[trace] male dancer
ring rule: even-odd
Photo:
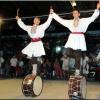
[[[44,24],[39,25],[40,23],[40,18],[39,17],[35,17],[33,21],[33,25],[32,26],[26,25],[22,22],[21,18],[17,15],[16,18],[18,24],[23,30],[27,31],[27,32],[31,39],[31,43],[30,41],[29,45],[26,46],[22,51],[22,53],[28,56],[28,58],[31,58],[32,60],[32,64],[33,70],[32,71],[32,75],[36,75],[37,73],[37,67],[38,61],[38,57],[42,57],[40,56],[45,55],[45,52],[42,41],[41,40],[42,37],[43,39],[45,31],[49,26],[52,20],[51,11],[50,12],[49,16],[47,20]]]
[[[55,13],[54,12],[52,8],[52,15],[54,19],[64,26],[68,28],[71,32],[68,39],[67,43],[65,45],[65,49],[63,53],[63,54],[66,58],[66,55],[70,57],[76,58],[75,59],[75,66],[76,68],[75,75],[79,75],[80,73],[80,69],[79,71],[80,67],[80,61],[82,53],[82,51],[86,51],[87,50],[86,45],[85,39],[84,35],[90,23],[94,21],[99,15],[99,13],[100,3],[97,3],[97,7],[92,16],[87,18],[79,18],[80,16],[80,14],[79,10],[75,9],[74,9],[72,13],[74,18],[75,19],[70,20],[66,20],[61,18]]]

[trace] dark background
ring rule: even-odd
[[[70,1],[0,1],[0,16],[4,18],[4,19],[15,18],[16,14],[17,11],[16,11],[18,7],[20,9],[19,14],[20,17],[26,17],[35,16],[48,15],[49,13],[50,6],[52,5],[55,12],[59,14],[64,13],[70,13],[72,10],[73,9],[71,5]],[[17,24],[15,19],[11,19],[13,20],[4,20],[2,25],[1,27],[2,35],[15,34],[25,34],[25,32],[19,28]],[[82,11],[92,10],[96,9],[96,7],[97,1],[76,1],[77,5],[77,8]],[[51,26],[46,32],[46,33],[50,33],[54,32],[52,33],[61,32],[69,32],[69,30],[61,25],[57,22],[53,20],[52,24],[51,22]],[[94,23],[93,23],[89,26],[88,30],[98,30],[100,29],[99,25],[100,27],[100,17],[97,19],[96,19]],[[25,23],[26,24],[32,25],[33,18],[28,18],[30,19],[23,19],[23,20]],[[90,13],[85,12],[83,13],[81,13],[81,17],[87,17],[91,16],[93,12],[88,12]],[[63,16],[61,16],[67,19],[73,18],[71,14],[67,14]],[[43,17],[41,17],[41,23],[45,22],[47,18],[47,16]]]
[[[16,54],[17,51],[21,51],[30,41],[30,39],[27,33],[28,32],[23,31],[17,24],[15,18],[18,7],[20,9],[19,14],[20,17],[26,17],[35,16],[48,15],[49,13],[50,6],[52,5],[53,8],[56,13],[60,14],[64,13],[68,13],[72,12],[72,7],[70,1],[0,1],[0,15],[4,20],[3,19],[3,24],[1,25],[1,29],[0,36],[2,41],[1,42],[1,49],[5,50],[6,51],[15,51],[12,55]],[[54,20],[53,20],[49,28],[46,30],[45,37],[42,39],[45,44],[48,40],[51,44],[49,45],[53,45],[55,46],[59,44],[59,45],[64,46],[66,42],[70,31],[66,28],[64,27]],[[86,35],[86,39],[87,45],[88,50],[94,51],[97,49],[96,45],[100,43],[100,17],[98,17],[88,28],[88,29],[85,35]],[[95,10],[96,8],[97,1],[76,1],[77,5],[77,7],[80,11],[84,11]],[[25,24],[30,25],[32,25],[33,21],[33,18],[25,18],[21,20],[23,20]],[[81,12],[81,17],[88,17],[92,15],[94,13],[92,12]],[[60,16],[66,19],[71,19],[73,15],[69,14],[64,14],[66,15]],[[45,17],[41,17],[41,23],[45,22],[47,20],[47,16],[43,16]],[[54,42],[52,44],[50,41],[50,40]],[[59,40],[60,42],[60,43],[58,42]],[[10,49],[12,49],[12,50],[8,50]],[[62,41],[63,39],[63,43]],[[15,48],[16,46],[16,50]],[[11,19],[12,18],[14,19]],[[10,20],[7,20],[8,19]],[[9,49],[8,48],[9,46]]]

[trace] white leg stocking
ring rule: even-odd
[[[32,74],[32,75],[36,75],[37,73],[37,64],[33,64],[32,67],[33,67]]]

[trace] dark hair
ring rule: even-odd
[[[78,9],[73,9],[72,13],[74,11],[78,11],[79,14],[80,12],[80,10]]]
[[[36,18],[40,20],[40,17],[38,16],[33,17]]]

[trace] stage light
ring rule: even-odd
[[[61,52],[61,48],[62,47],[58,46],[56,48],[56,53],[57,53]]]
[[[0,34],[1,32],[1,25],[3,24],[3,20],[2,19],[4,18],[0,17]]]
[[[3,20],[2,22],[2,17],[0,17],[0,24],[2,24]]]
[[[73,7],[77,5],[75,1],[76,0],[74,0],[70,1],[70,2],[72,6]]]
[[[76,6],[76,2],[73,2],[72,5],[73,7]]]

